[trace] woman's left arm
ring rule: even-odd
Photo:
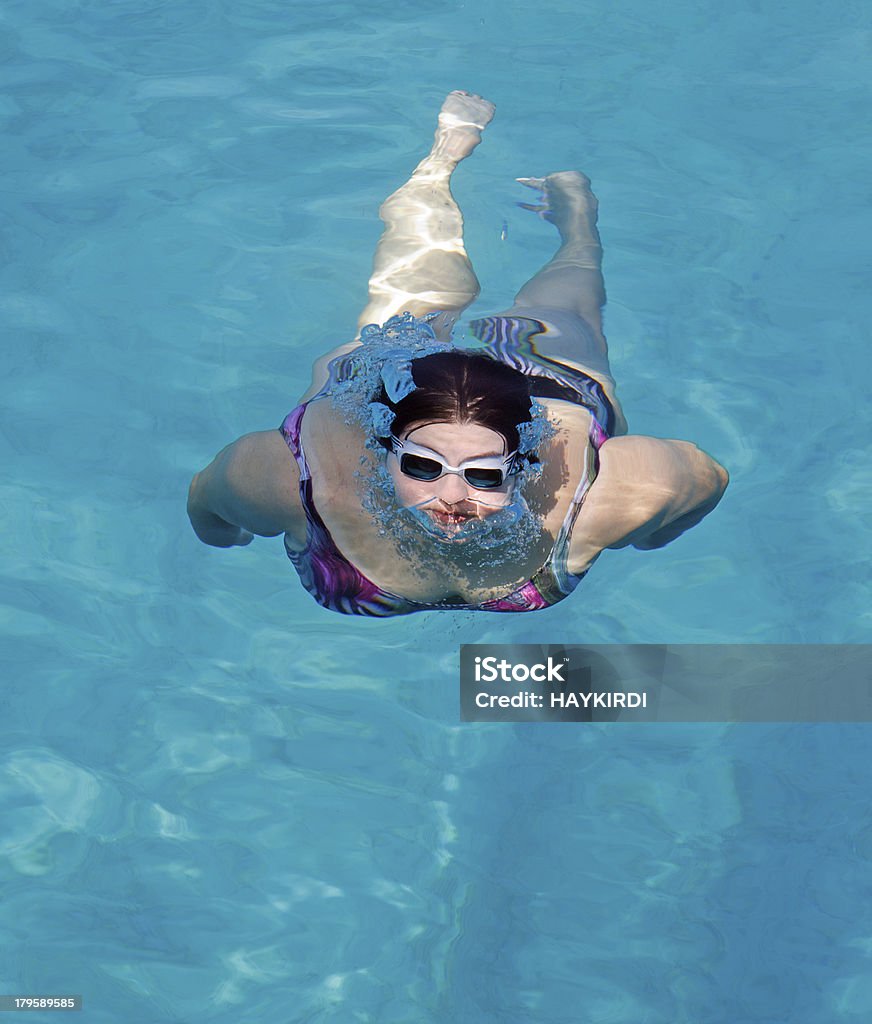
[[[629,435],[608,440],[600,450],[600,472],[588,495],[573,533],[570,551],[570,570],[575,571],[589,564],[604,548],[617,549],[631,545],[643,551],[663,547],[700,522],[719,502],[729,482],[728,472],[717,462],[690,442]]]
[[[663,547],[691,528],[695,526],[718,505],[729,481],[728,475],[725,469],[713,460],[710,460],[713,479],[709,480],[703,490],[707,496],[687,511],[644,536],[632,541],[634,547],[641,550],[651,550]]]

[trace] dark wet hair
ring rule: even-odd
[[[518,425],[531,421],[531,399],[528,379],[520,372],[483,354],[454,350],[431,354],[412,361],[412,376],[417,388],[399,402],[393,403],[383,390],[378,400],[395,413],[391,432],[398,437],[412,423],[456,422],[477,424],[499,433],[505,440],[508,453],[518,450],[519,442]],[[383,442],[387,448],[391,442],[385,438]]]

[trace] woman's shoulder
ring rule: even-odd
[[[692,442],[635,435],[608,439],[599,449],[599,472],[588,494],[581,514],[576,523],[571,541],[569,567],[575,573],[585,570],[604,549],[639,545],[649,535],[722,494],[728,479],[726,471]]]
[[[368,436],[361,425],[348,416],[328,395],[306,404],[300,431],[301,442],[312,484],[313,501],[321,516],[331,529],[338,526],[339,519],[354,522],[359,516],[359,498],[356,485],[351,484],[358,478],[371,455],[367,446]]]
[[[356,420],[328,396],[323,396],[306,404],[300,432],[302,443],[308,464],[317,466],[318,476],[346,480],[349,470],[359,469],[360,460],[366,451],[368,437],[361,423]]]

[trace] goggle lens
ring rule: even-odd
[[[504,479],[502,470],[496,469],[478,468],[472,467],[464,471],[464,478],[469,485],[478,489],[483,489],[496,488],[501,486]]]
[[[437,461],[421,456],[409,454],[402,454],[400,461],[401,470],[406,475],[414,479],[424,481],[432,481],[438,478],[442,472],[442,465]]]

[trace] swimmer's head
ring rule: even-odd
[[[378,438],[389,453],[388,464],[398,504],[412,511],[419,524],[441,540],[465,540],[475,525],[499,512],[505,513],[517,498],[517,474],[524,461],[536,461],[532,453],[519,454],[520,426],[531,421],[531,401],[528,380],[521,373],[486,356],[454,350],[427,355],[410,363],[415,388],[399,401],[391,401],[384,388],[379,398],[389,436]]]
[[[331,395],[339,414],[369,430],[368,449],[386,451],[386,458],[373,464],[373,475],[361,474],[366,483],[362,500],[384,533],[395,535],[412,552],[422,530],[443,543],[468,542],[492,558],[513,556],[539,534],[539,521],[524,501],[524,484],[541,471],[538,453],[554,432],[544,408],[531,397],[527,376],[489,355],[450,347],[451,343],[437,339],[429,324],[435,313],[417,319],[407,312],[380,326],[370,324],[361,330],[361,345],[331,366]],[[496,487],[489,478],[495,463],[504,475]],[[418,457],[403,467],[398,447]],[[417,527],[410,535],[403,532],[411,522]]]
[[[415,425],[449,423],[482,427],[502,437],[505,454],[518,451],[520,444],[519,427],[531,422],[532,403],[528,379],[517,370],[484,355],[451,349],[412,360],[411,367],[414,388],[399,401],[392,401],[383,387],[377,402],[386,411],[385,420],[389,429],[380,440],[385,448],[391,449],[390,435],[400,437]]]
[[[516,484],[518,460],[516,452],[507,452],[505,437],[480,424],[451,421],[410,425],[398,436],[392,436],[388,465],[398,503],[404,508],[415,510],[418,522],[443,539],[461,539],[472,524],[503,510],[512,503]]]

